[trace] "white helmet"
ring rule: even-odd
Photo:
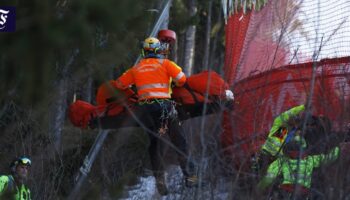
[[[234,99],[234,95],[232,91],[230,90],[225,90],[225,94],[226,100],[231,101],[235,100]]]

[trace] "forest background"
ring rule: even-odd
[[[116,78],[133,64],[140,54],[139,43],[149,35],[166,1],[158,0],[141,1],[137,0],[105,0],[101,1],[91,0],[51,0],[47,1],[3,0],[0,6],[16,6],[16,32],[0,33],[0,79],[2,83],[0,87],[0,133],[2,141],[0,145],[0,171],[3,175],[9,170],[8,166],[14,157],[25,155],[31,156],[33,162],[29,183],[34,199],[60,199],[68,196],[74,185],[74,179],[97,134],[95,130],[81,130],[71,125],[67,118],[67,109],[74,97],[94,104],[97,87],[104,82]],[[209,69],[222,73],[224,54],[224,21],[220,2],[211,0],[173,0],[167,25],[177,33],[177,42],[170,57],[181,66],[188,75]],[[133,185],[138,175],[143,174],[148,162],[147,154],[143,153],[147,147],[147,138],[137,128],[132,130],[116,131],[109,135],[90,173],[87,189],[81,194],[90,199],[99,199],[101,194],[116,198],[121,196],[125,185]]]

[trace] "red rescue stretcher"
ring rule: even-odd
[[[80,128],[93,128],[112,129],[131,126],[139,126],[132,115],[133,110],[138,100],[136,93],[131,89],[121,91],[113,87],[113,80],[112,80],[101,85],[98,89],[96,97],[97,106],[84,101],[78,100],[71,104],[69,108],[69,118],[73,125]],[[203,114],[210,114],[228,108],[232,108],[233,94],[229,89],[228,84],[214,71],[205,71],[188,77],[187,82],[184,87],[176,87],[172,88],[172,98],[176,103],[179,121],[202,115],[204,106],[206,106],[206,112]]]

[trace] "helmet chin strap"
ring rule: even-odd
[[[160,54],[152,53],[146,53],[148,54],[144,54],[143,57],[146,58],[165,58],[165,56]]]

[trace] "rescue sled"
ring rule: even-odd
[[[123,127],[138,126],[137,120],[133,113],[133,110],[138,100],[137,95],[133,90],[129,88],[126,90],[118,90],[113,86],[114,80],[112,80],[101,85],[98,89],[96,97],[96,106],[84,101],[78,100],[70,105],[69,110],[69,118],[73,125],[80,128],[92,128],[113,129]],[[176,103],[178,113],[178,117],[180,121],[199,116],[205,114],[209,114],[221,111],[230,106],[233,100],[233,94],[229,89],[228,84],[216,72],[210,71],[206,71],[193,75],[187,78],[187,83],[182,87],[172,87],[172,98]]]

